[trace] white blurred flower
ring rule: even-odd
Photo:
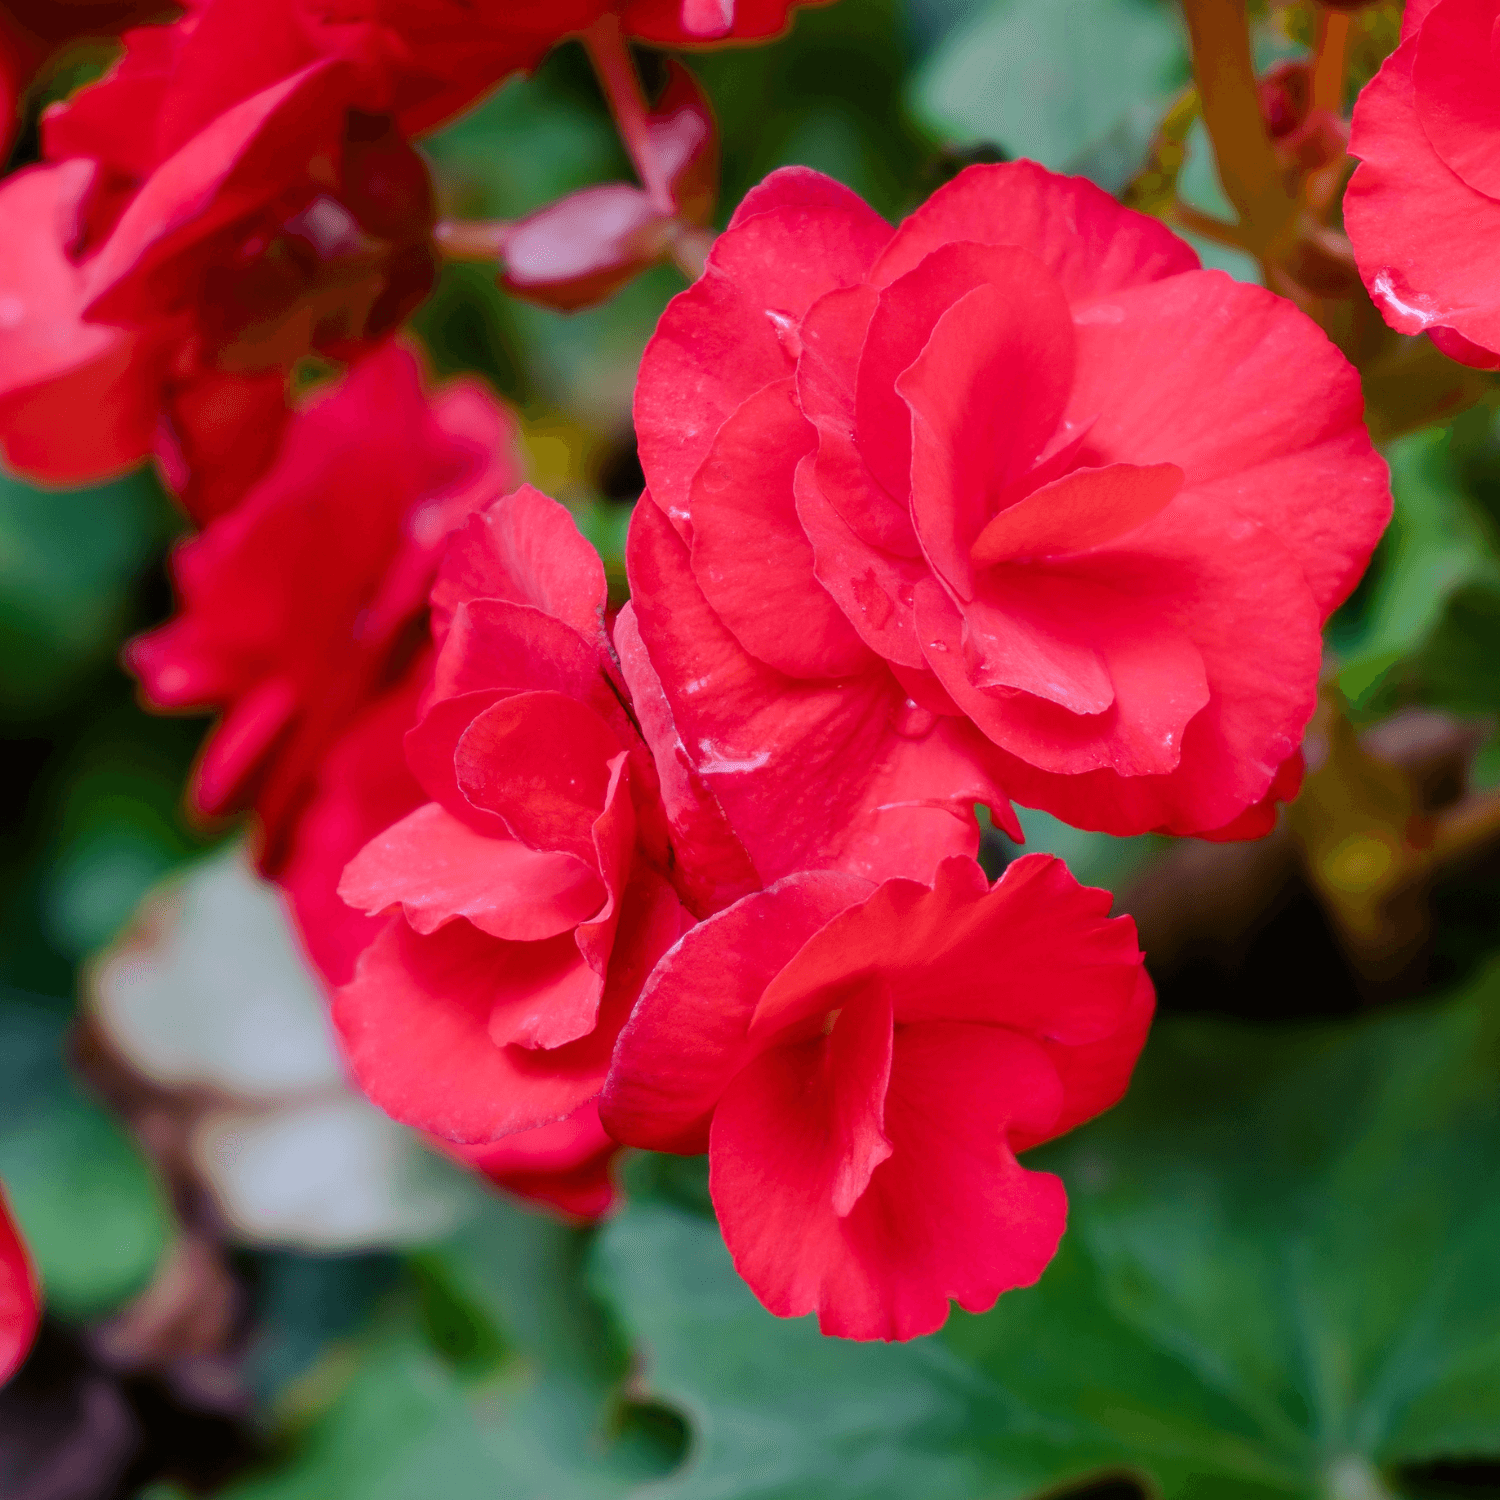
[[[146,898],[133,929],[92,969],[89,1000],[96,1023],[119,1058],[152,1085],[191,1100],[186,1150],[236,1239],[245,1244],[330,1251],[419,1242],[441,1236],[465,1214],[469,1193],[460,1173],[427,1151],[411,1132],[387,1118],[346,1083],[316,980],[306,966],[276,890],[258,879],[238,846],[206,860]]]

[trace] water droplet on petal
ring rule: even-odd
[[[893,717],[893,726],[897,734],[905,738],[916,740],[924,738],[937,723],[937,715],[908,697],[896,711]]]

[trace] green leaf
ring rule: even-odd
[[[1013,156],[1032,158],[1056,170],[1085,173],[1115,191],[1136,171],[1171,91],[1186,80],[1185,45],[1174,7],[1147,0],[994,0],[950,32],[915,78],[914,105],[918,115],[944,136],[961,141],[991,141]]]
[[[474,1215],[458,1233],[416,1255],[418,1297],[391,1306],[381,1327],[357,1353],[356,1373],[332,1405],[300,1436],[278,1468],[230,1488],[225,1500],[410,1500],[417,1495],[472,1500],[616,1500],[671,1468],[681,1440],[674,1419],[622,1398],[619,1385],[627,1369],[627,1353],[583,1283],[587,1235],[475,1189]]]
[[[1460,488],[1449,453],[1448,433],[1428,430],[1396,442],[1389,451],[1395,506],[1394,518],[1382,544],[1358,628],[1337,641],[1345,657],[1339,683],[1354,704],[1368,704],[1393,671],[1404,671],[1404,665],[1440,627],[1451,600],[1476,586],[1500,589],[1500,572],[1484,520]]]
[[[737,1281],[713,1224],[686,1205],[683,1194],[640,1198],[603,1236],[597,1277],[642,1352],[646,1385],[688,1417],[693,1435],[685,1468],[650,1493],[664,1500],[1016,1496],[1106,1473],[1137,1472],[1161,1496],[1242,1499],[1403,1494],[1403,1465],[1500,1453],[1500,968],[1464,997],[1422,1012],[1347,1025],[1266,1032],[1220,1022],[1175,1020],[1159,1025],[1128,1101],[1103,1120],[1029,1159],[1064,1176],[1073,1208],[1062,1252],[1036,1288],[1010,1294],[983,1317],[956,1312],[942,1335],[902,1347],[821,1340],[811,1319],[778,1322]]]
[[[48,1303],[66,1317],[89,1318],[109,1311],[148,1284],[170,1236],[170,1214],[162,1190],[132,1142],[108,1114],[83,1094],[64,1068],[65,1022],[59,1015],[29,1004],[12,992],[0,992],[0,1172],[39,1271]]]
[[[74,685],[80,673],[115,650],[127,592],[137,573],[174,525],[170,509],[152,480],[142,474],[94,489],[42,491],[0,472],[0,717],[34,713],[52,707]]]

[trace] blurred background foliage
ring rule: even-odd
[[[971,1500],[1008,1495],[1419,1498],[1500,1494],[1500,467],[1500,407],[1486,399],[1452,422],[1390,446],[1398,512],[1366,581],[1329,627],[1326,699],[1308,741],[1308,789],[1271,837],[1252,845],[1107,839],[1024,814],[1029,846],[1055,850],[1139,918],[1163,1013],[1127,1104],[1042,1154],[1071,1191],[1071,1234],[1041,1284],[908,1347],[852,1346],[768,1316],[733,1274],[713,1223],[701,1163],[639,1157],[627,1165],[628,1208],[594,1232],[569,1228],[495,1198],[455,1172],[424,1182],[420,1222],[381,1218],[412,1166],[333,1081],[235,1081],[226,1040],[198,1037],[200,1073],[152,1081],[124,1065],[99,1018],[111,975],[175,986],[173,1004],[230,1009],[291,1056],[306,998],[284,935],[217,848],[236,831],[187,824],[179,801],[203,722],[141,713],[117,661],[122,640],[170,611],[164,558],[182,523],[149,475],[84,492],[45,493],[0,477],[0,712],[9,766],[0,831],[0,1165],[49,1290],[49,1319],[31,1363],[0,1399],[0,1498],[98,1500],[222,1493],[236,1500],[583,1500],[627,1495],[699,1500]],[[802,15],[784,42],[695,59],[724,130],[722,221],[755,180],[788,161],[822,168],[897,216],[970,161],[1026,155],[1148,199],[1159,127],[1189,77],[1177,11],[1158,0],[846,0]],[[531,479],[569,504],[621,590],[623,533],[640,486],[628,404],[639,351],[680,277],[661,268],[598,309],[566,318],[501,297],[481,267],[452,265],[417,322],[437,374],[477,370],[521,411]],[[448,213],[510,219],[581,185],[629,174],[581,49],[569,45],[425,144]],[[314,1139],[346,1180],[362,1173],[361,1233],[230,1233],[221,1195],[254,1188],[244,1141]],[[139,969],[212,903],[241,932],[203,963]],[[1171,169],[1187,202],[1223,211],[1201,130],[1187,119]],[[1310,19],[1294,5],[1261,26],[1261,61],[1295,54]],[[1396,6],[1377,6],[1360,21],[1364,77],[1394,37]],[[67,60],[32,107],[100,65],[93,54]],[[1247,259],[1200,244],[1212,264],[1253,276]],[[987,833],[991,869],[1014,851]]]

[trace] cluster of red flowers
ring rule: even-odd
[[[152,704],[218,711],[190,792],[204,813],[255,810],[263,870],[286,890],[358,1081],[382,1107],[510,1188],[584,1217],[608,1208],[618,1146],[709,1155],[712,1194],[735,1265],[768,1307],[851,1337],[910,1338],[1041,1274],[1065,1226],[1063,1186],[1015,1156],[1099,1113],[1124,1092],[1154,1005],[1132,924],[1048,855],[1018,858],[994,882],[979,868],[977,803],[1017,839],[1013,800],[1091,829],[1252,838],[1297,788],[1326,620],[1355,584],[1390,513],[1386,473],[1367,436],[1355,372],[1289,301],[1207,270],[1170,231],[1087,184],[1025,163],[971,167],[895,228],[834,181],[802,168],[778,171],[746,198],[645,351],[634,413],[648,488],[630,525],[628,605],[612,610],[602,564],[559,504],[521,484],[512,419],[474,383],[427,390],[418,358],[392,335],[433,276],[434,198],[411,141],[570,31],[672,43],[773,34],[788,0],[578,0],[573,4],[191,0],[181,21],[128,34],[120,66],[43,121],[47,161],[0,187],[0,441],[17,467],[56,479],[96,475],[152,454],[203,530],[175,555],[180,614],[128,653]],[[701,225],[712,200],[701,98],[678,76],[670,99],[622,116],[654,224]],[[1483,197],[1483,162],[1449,155],[1421,108],[1423,71],[1479,0],[1439,0],[1388,67],[1366,112],[1414,108],[1448,192]],[[555,261],[549,296],[568,304],[603,294],[647,255],[636,229]],[[578,203],[508,233],[507,285],[526,285],[529,244],[566,236]],[[289,404],[288,372],[310,352],[349,364],[334,385]],[[1420,324],[1480,345],[1483,318],[1442,302]],[[1410,256],[1372,273],[1399,312],[1418,281]],[[1408,165],[1369,151],[1360,214]]]

